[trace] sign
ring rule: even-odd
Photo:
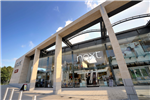
[[[27,89],[27,84],[24,84],[24,91],[28,90]]]
[[[23,84],[21,88],[20,89],[20,90],[27,91],[27,84]]]
[[[78,55],[77,58],[77,63],[80,57],[81,61],[85,60],[89,62],[95,59],[96,58],[103,58],[101,56],[97,56],[99,55],[101,51],[97,51],[93,53],[87,53],[83,55]]]
[[[22,60],[18,62],[17,62],[15,66],[16,67],[20,66],[22,61]]]
[[[15,73],[18,73],[19,69],[17,69],[13,72]]]

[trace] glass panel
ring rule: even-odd
[[[48,57],[40,58],[39,63],[37,74],[36,85],[36,87],[46,87],[50,88],[53,87],[53,77],[54,63],[54,56],[52,56]]]
[[[144,51],[145,52],[146,52],[150,51],[150,33],[142,35],[139,36],[140,40],[141,41],[139,41]]]
[[[148,74],[145,69],[141,69],[141,71],[143,75],[144,76],[148,76]]]
[[[73,36],[77,36],[73,38],[71,36],[69,39],[71,43],[71,44],[75,44],[76,43],[81,42],[92,39],[96,38],[101,37],[100,28],[100,23],[98,23],[80,32]],[[83,35],[78,35],[78,34],[82,34]]]
[[[75,87],[79,87],[96,86],[108,86],[106,78],[108,79],[111,74],[109,66],[107,64],[108,62],[105,49],[104,50],[104,45],[96,45],[94,46],[93,46],[76,50],[73,51],[74,65],[73,69],[74,77],[74,83]]]
[[[150,33],[147,33],[147,34],[136,36],[131,37],[118,40],[122,53],[126,62],[128,69],[129,67],[129,72],[133,81],[133,83],[138,85],[139,84],[150,84],[150,78],[148,72],[149,72],[149,68],[146,69],[145,66],[150,65]],[[110,63],[113,67],[114,71],[119,68],[118,67],[118,66],[115,55],[113,51],[112,47],[110,43],[107,43],[107,51],[106,49],[107,56],[110,61]],[[119,74],[116,74],[115,72],[116,82],[117,80],[117,85],[121,85],[123,83],[119,82]],[[116,37],[118,38],[122,37],[120,36]]]
[[[65,52],[67,53],[63,53],[62,60],[62,87],[73,87],[73,76],[72,69],[73,71],[72,67],[73,69],[72,60],[72,56],[71,52]]]
[[[136,76],[133,69],[129,69],[130,74],[133,79],[136,79]]]
[[[140,70],[138,69],[134,69],[134,71],[136,75],[136,77],[141,77],[142,76]]]

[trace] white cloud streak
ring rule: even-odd
[[[22,48],[26,47],[24,46],[26,45],[21,45]]]
[[[63,27],[59,27],[56,31],[56,32],[60,31]]]
[[[13,62],[17,60],[19,58],[15,58],[11,59],[2,59],[3,62]]]
[[[54,10],[59,12],[59,7],[57,5],[54,9]]]
[[[73,22],[74,21],[68,20],[66,21],[65,22],[65,26],[66,26]],[[64,28],[62,27],[57,27],[59,28],[55,31],[57,32],[61,30],[62,29]]]
[[[68,20],[64,23],[66,23],[65,26],[66,26],[73,22],[74,21]]]
[[[100,4],[106,1],[107,0],[85,0],[85,4],[88,6],[86,7],[92,9],[96,7]]]
[[[29,43],[29,47],[32,48],[35,46],[31,40]]]
[[[19,58],[13,58],[14,62],[15,61]]]

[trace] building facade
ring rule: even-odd
[[[75,44],[72,46],[76,49],[72,50],[68,47],[63,47],[62,50],[62,67],[61,84],[62,88],[65,87],[78,87],[99,86],[108,86],[107,82],[107,78],[111,75],[113,75],[113,84],[114,86],[118,86],[123,85],[122,77],[121,76],[113,49],[108,38],[102,43],[101,41],[100,43],[101,38],[97,38],[89,41],[85,41],[80,43]],[[144,26],[118,33],[116,33],[118,40],[120,46],[130,74],[134,85],[149,85],[150,83],[150,52],[149,54],[150,48],[150,30],[148,25]],[[54,62],[54,51],[56,50],[52,50],[45,53],[47,54],[41,53],[38,68],[35,87],[40,88],[44,87],[51,88],[53,87]],[[28,75],[26,81],[28,83],[30,83],[30,78],[32,70],[33,64],[33,58],[35,57],[31,57],[30,60],[30,64],[28,70]],[[87,83],[87,77],[89,73],[90,75],[90,81],[88,85]],[[94,75],[96,75],[96,84],[94,84],[93,79]]]
[[[114,33],[112,26],[108,18],[136,4],[141,1],[106,1],[99,6],[95,8],[72,23],[58,32],[53,35],[40,44],[24,55],[18,59],[16,61],[10,84],[15,85],[27,83],[29,86],[29,90],[33,90],[36,88],[53,88],[54,93],[57,94],[61,92],[61,88],[74,87],[80,88],[96,86],[97,87],[117,86],[124,85],[128,96],[130,98],[134,97],[136,100],[137,95],[134,89],[134,85],[142,85],[140,84],[149,85],[150,83],[150,24],[148,23],[147,25],[132,29],[117,33]],[[101,35],[100,37],[90,40],[74,44],[72,44],[68,41],[77,36],[79,36],[88,32],[92,33],[93,32]],[[91,27],[98,24],[101,28],[94,31],[88,31]],[[53,50],[47,51],[48,48],[54,46],[55,44],[55,49]],[[67,46],[62,48],[62,40]],[[108,80],[111,79],[111,81]]]

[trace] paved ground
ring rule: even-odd
[[[127,98],[127,96],[125,90],[123,86],[119,87],[104,87],[86,88],[64,88],[62,89],[62,93],[59,95],[54,95],[52,94],[52,90],[51,88],[43,90],[43,89],[41,90],[40,88],[33,91],[27,91],[23,92],[22,100],[32,100],[32,98],[35,94],[37,97],[37,99],[36,100],[68,100],[126,100]],[[139,100],[150,100],[150,86],[135,86],[137,94],[138,94]],[[1,96],[2,98],[0,100],[2,100],[6,89],[7,87],[14,88],[8,85],[5,85],[1,86]],[[18,100],[19,92],[20,92],[18,88],[15,88],[15,90],[13,97],[13,100]],[[7,96],[6,100],[8,100],[11,90],[11,88],[8,92],[9,95]]]

